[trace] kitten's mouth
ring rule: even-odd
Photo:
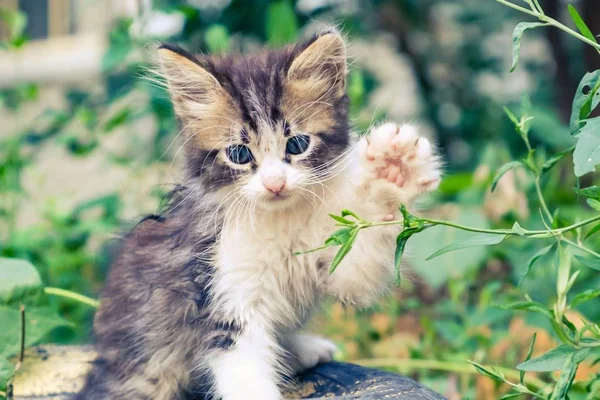
[[[285,200],[289,198],[291,196],[288,194],[276,193],[278,194],[274,194],[268,199],[271,201],[275,201],[277,202]]]

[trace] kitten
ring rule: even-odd
[[[172,194],[171,208],[164,215],[148,217],[126,236],[108,279],[94,325],[98,358],[78,399],[180,399],[184,398],[281,399],[280,378],[331,360],[336,346],[322,338],[297,332],[322,297],[331,295],[344,303],[361,307],[370,305],[387,290],[392,279],[396,226],[362,230],[353,248],[332,276],[327,272],[336,249],[297,255],[293,252],[317,248],[336,227],[328,214],[347,208],[370,220],[398,218],[397,208],[400,203],[410,205],[419,194],[436,189],[440,179],[440,163],[428,140],[420,137],[414,127],[389,123],[371,129],[370,135],[352,144],[348,124],[348,102],[345,89],[347,67],[345,45],[339,33],[329,30],[301,44],[256,55],[218,57],[195,56],[175,46],[163,45],[158,50],[159,63],[181,125],[186,169],[185,184]]]

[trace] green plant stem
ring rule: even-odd
[[[549,221],[553,221],[554,218],[547,205],[542,193],[540,182],[540,176],[537,176],[535,180],[535,186],[537,195],[542,209]]]
[[[600,258],[600,253],[598,253],[588,248],[570,240],[563,237],[561,237],[561,240],[566,243],[585,252],[598,258]]]
[[[424,369],[429,370],[434,370],[452,372],[463,374],[478,374],[471,364],[467,363],[450,362],[424,359],[410,359],[388,358],[376,358],[374,359],[353,360],[352,362],[366,367],[383,368],[393,368],[400,371]],[[538,389],[545,387],[547,383],[537,377],[525,376],[525,383],[533,388]],[[500,367],[496,369],[508,378],[518,380],[520,379],[520,372],[509,368]]]
[[[559,29],[565,32],[590,45],[600,52],[600,44],[597,43],[589,39],[552,18],[549,17],[542,13],[531,10],[517,5],[510,2],[506,0],[494,0],[497,2],[526,14],[530,15]]]
[[[499,234],[504,235],[521,236],[520,234],[509,229],[497,229],[497,230],[481,228],[471,227],[443,220],[430,219],[422,218],[421,221],[431,224],[431,226],[438,225],[442,225],[452,227],[466,231],[480,233]],[[583,221],[561,228],[550,230],[531,230],[523,229],[523,236],[548,235],[559,235],[600,220],[600,215],[599,215]],[[404,221],[397,220],[392,221],[378,222],[370,222],[366,224],[362,224],[360,228],[365,228],[377,226],[398,225],[402,225]],[[588,252],[592,250],[587,249]]]
[[[71,299],[90,306],[95,308],[99,308],[100,302],[98,301],[83,295],[59,288],[49,287],[44,288],[44,292],[49,295],[52,295]]]

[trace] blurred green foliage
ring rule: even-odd
[[[26,172],[38,163],[43,150],[57,145],[77,161],[105,151],[104,141],[126,131],[125,151],[108,149],[110,161],[126,170],[139,171],[170,163],[175,156],[177,127],[166,92],[142,78],[151,66],[147,44],[156,38],[202,52],[252,51],[266,45],[276,47],[298,39],[318,21],[335,22],[348,36],[348,41],[392,37],[390,48],[410,63],[420,99],[406,99],[423,104],[417,117],[437,133],[437,140],[447,162],[447,172],[439,192],[425,200],[427,215],[483,228],[510,229],[515,220],[529,229],[544,229],[534,179],[518,169],[508,171],[493,195],[488,192],[496,171],[505,163],[528,156],[528,151],[501,106],[514,110],[522,106],[522,92],[529,93],[530,104],[523,104],[532,118],[529,137],[539,161],[574,144],[560,106],[561,93],[548,43],[540,30],[529,31],[521,49],[520,67],[512,76],[510,32],[521,16],[493,1],[413,0],[348,2],[347,7],[330,1],[310,10],[297,1],[233,0],[220,7],[199,8],[186,1],[158,1],[153,11],[183,17],[182,29],[165,37],[147,37],[139,19],[120,19],[112,26],[97,91],[81,85],[64,86],[62,106],[42,102],[44,87],[29,82],[0,90],[1,112],[18,122],[15,130],[0,134],[0,257],[26,259],[39,270],[39,279],[26,299],[27,309],[51,319],[42,331],[28,338],[60,343],[80,343],[89,340],[93,309],[72,299],[44,293],[41,286],[62,288],[94,297],[100,292],[108,266],[113,234],[125,231],[135,220],[125,207],[127,193],[113,189],[94,198],[87,198],[67,210],[49,197],[32,224],[19,221],[21,208],[36,189],[23,183]],[[424,368],[401,361],[395,367],[450,397],[457,392],[463,398],[498,398],[509,389],[498,382],[492,385],[464,370],[475,372],[464,360],[485,361],[512,368],[525,359],[533,332],[538,332],[535,356],[561,343],[549,322],[534,312],[507,310],[505,306],[523,300],[524,293],[547,308],[556,300],[556,273],[552,256],[541,252],[549,243],[508,239],[498,245],[459,250],[431,260],[425,258],[444,245],[461,238],[462,232],[438,225],[413,237],[406,251],[412,268],[399,291],[378,309],[365,311],[343,310],[332,303],[313,322],[314,329],[325,333],[339,343],[341,359],[389,358],[439,362]],[[597,176],[583,176],[580,182],[572,173],[572,159],[568,155],[542,177],[542,186],[549,208],[560,211],[554,220],[562,226],[597,214],[573,188],[597,185]],[[373,93],[392,84],[368,69],[352,65],[348,83],[352,120],[360,132],[389,113],[373,105]],[[15,52],[28,42],[23,34],[27,16],[2,10],[0,17],[10,29],[9,39],[0,46]],[[593,378],[578,375],[570,399],[591,399],[598,395],[598,369],[588,365],[580,367]],[[580,44],[566,36],[565,51],[572,56],[568,73],[576,83],[585,71]],[[591,268],[581,268],[572,293],[589,293],[600,288],[600,275]],[[581,316],[596,323],[600,320],[598,300],[579,303],[568,315],[575,324]],[[13,303],[0,310],[12,341],[19,330],[19,312]],[[0,376],[13,373],[3,357],[16,354],[13,343],[10,351],[0,351]],[[151,120],[148,140],[141,139],[136,123]],[[152,193],[156,206],[168,187],[157,186]],[[22,110],[37,109],[33,118],[21,121]],[[600,248],[597,232],[588,239]],[[527,383],[538,389],[539,382],[529,377]],[[549,382],[553,376],[547,373],[538,376]],[[137,213],[154,211],[140,208]]]

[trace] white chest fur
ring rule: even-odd
[[[265,214],[245,212],[234,220],[226,220],[219,241],[217,252],[217,266],[212,288],[216,304],[224,314],[243,322],[258,321],[276,328],[297,326],[305,320],[314,304],[321,295],[321,272],[319,266],[320,253],[313,253],[296,255],[295,252],[311,249],[322,243],[331,224],[326,215],[314,214],[314,210],[307,209]]]

